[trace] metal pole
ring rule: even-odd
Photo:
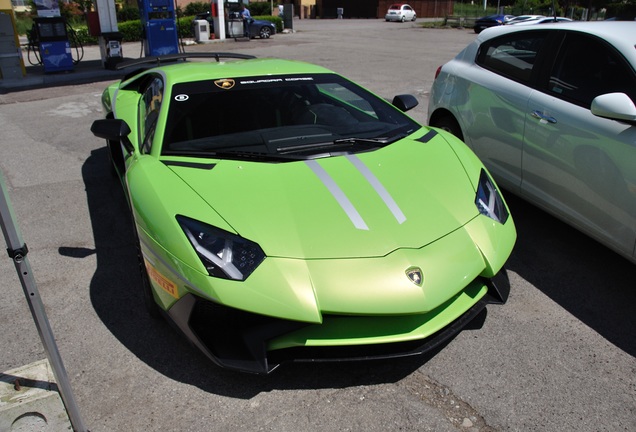
[[[82,420],[73,395],[69,380],[60,355],[41,299],[31,269],[27,256],[28,248],[24,242],[17,226],[6,188],[4,178],[0,170],[0,183],[2,191],[0,195],[0,222],[7,246],[7,252],[14,263],[23,288],[24,293],[57,383],[60,394],[73,428],[77,432],[87,431]]]

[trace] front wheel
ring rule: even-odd
[[[463,135],[460,127],[458,123],[455,118],[450,115],[444,115],[444,116],[433,118],[430,123],[430,126],[436,127],[450,133],[458,138],[463,141]]]
[[[265,39],[271,38],[270,37],[272,33],[271,29],[268,27],[262,27],[259,32],[259,34],[260,38]]]

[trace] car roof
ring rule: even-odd
[[[573,21],[569,22],[559,22],[541,26],[528,26],[514,25],[493,27],[486,29],[479,34],[476,41],[479,44],[498,36],[509,33],[523,31],[554,31],[561,30],[578,31],[593,35],[605,40],[621,50],[624,55],[629,58],[631,63],[636,67],[636,21]]]
[[[545,15],[522,15],[518,16],[514,16],[516,17],[512,20],[518,21],[530,19],[534,19],[541,18],[545,17]]]
[[[514,20],[507,24],[514,25],[532,25],[545,23],[556,22],[569,22],[574,20],[564,17],[547,17],[543,16],[545,17],[533,18],[524,20],[520,20],[515,22]]]
[[[484,16],[479,18],[478,19],[478,20],[489,19],[493,19],[510,17],[510,18],[514,17],[513,15],[495,14],[493,15]]]
[[[154,67],[145,72],[151,71],[161,73],[165,78],[168,84],[174,84],[197,81],[231,78],[261,77],[271,75],[321,74],[334,72],[323,67],[300,61],[269,58],[225,61],[192,61],[173,63]],[[139,75],[130,78],[136,79]]]

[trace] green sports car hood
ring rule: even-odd
[[[475,189],[457,155],[441,135],[423,140],[417,134],[375,151],[301,161],[274,163],[228,160],[216,160],[212,169],[201,169],[183,164],[168,164],[170,168],[240,235],[259,244],[267,256],[305,259],[378,257],[400,248],[420,248],[458,229],[479,214],[474,204]]]

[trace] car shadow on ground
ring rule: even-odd
[[[411,374],[440,350],[443,346],[433,353],[405,358],[364,362],[314,363],[284,364],[268,376],[257,376],[225,370],[216,366],[188,342],[165,321],[153,319],[145,312],[141,291],[141,282],[138,270],[132,222],[122,190],[116,178],[109,173],[109,164],[106,147],[93,151],[82,167],[94,238],[95,250],[65,247],[59,249],[61,254],[78,258],[96,254],[96,268],[90,286],[90,297],[95,311],[109,331],[134,355],[155,370],[171,379],[196,386],[208,392],[231,397],[249,399],[260,393],[278,389],[309,389],[332,388],[398,382]],[[480,327],[485,317],[483,313],[470,324],[468,330]]]
[[[636,315],[633,308],[636,303],[636,292],[634,281],[636,266],[612,251],[536,207],[508,193],[506,198],[517,227],[518,237],[514,252],[507,264],[507,268],[517,273],[578,319],[623,351],[636,357]]]

